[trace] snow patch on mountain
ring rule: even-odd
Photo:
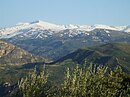
[[[112,30],[126,32],[130,32],[130,25],[128,26],[116,26],[100,25],[101,24],[93,25],[75,25],[71,24],[67,25],[59,25],[46,22],[38,20],[39,21],[36,21],[28,23],[19,23],[14,27],[7,28],[1,29],[0,30],[0,38],[10,38],[14,36],[19,35],[19,37],[32,37],[32,36],[37,38],[41,38],[50,36],[54,34],[59,33],[60,36],[62,36],[66,34],[67,34],[71,37],[72,37],[79,34],[84,34],[89,35],[90,31],[92,31],[96,29],[102,29],[106,30],[106,33],[110,33],[109,30]],[[69,32],[66,32],[67,31]]]

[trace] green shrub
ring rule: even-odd
[[[84,68],[82,68],[77,65],[73,71],[72,69],[72,71],[68,68],[65,74],[65,78],[63,84],[59,85],[52,85],[51,82],[48,86],[47,82],[48,74],[45,74],[44,70],[39,73],[41,74],[37,74],[36,69],[35,69],[33,73],[29,76],[25,78],[22,78],[20,82],[18,83],[18,87],[20,91],[16,97],[130,97],[130,78],[128,74],[124,73],[120,67],[117,67],[113,70],[111,70],[106,67],[98,66],[94,65],[90,65],[89,67],[84,66]],[[13,97],[15,97],[14,95]]]
[[[48,74],[45,74],[44,70],[39,73],[41,74],[37,74],[36,68],[35,68],[33,73],[26,77],[21,79],[18,83],[18,87],[20,91],[19,93],[19,97],[21,95],[23,97],[44,97],[48,94],[46,94],[47,90],[46,90]]]
[[[64,82],[61,88],[60,96],[58,97],[126,97],[130,96],[128,93],[129,89],[129,85],[125,82],[124,81],[125,78],[127,78],[127,74],[123,73],[120,67],[115,68],[115,70],[108,70],[108,68],[106,67],[100,67],[102,66],[96,67],[97,66],[93,67],[91,64],[88,68],[79,68],[78,64],[74,70],[75,71],[70,72],[69,68],[68,68],[66,73]]]

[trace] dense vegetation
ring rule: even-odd
[[[54,85],[48,82],[48,72],[47,74],[44,70],[40,72],[38,72],[37,73],[36,68],[33,73],[28,76],[29,77],[22,78],[18,85],[18,89],[17,92],[14,93],[13,97],[55,97],[129,97],[130,95],[130,76],[124,72],[122,71],[121,67],[117,67],[113,70],[110,69],[106,67],[98,66],[95,65],[85,66],[83,68],[76,65],[75,69],[71,70],[68,68],[65,74],[64,81],[61,85]]]

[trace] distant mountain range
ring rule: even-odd
[[[42,21],[38,20],[40,21],[36,21],[28,23],[20,23],[16,24],[16,26],[8,28],[5,28],[0,30],[0,34],[1,38],[8,38],[6,37],[10,38],[12,37],[20,34],[21,35],[22,33],[23,37],[25,35],[26,37],[39,38],[44,38],[50,35],[56,34],[57,33],[61,34],[62,37],[62,33],[59,31],[62,31],[67,29],[76,30],[80,32],[75,34],[85,33],[83,34],[90,34],[85,31],[92,31],[96,29],[103,29],[107,31],[105,32],[109,32],[106,30],[112,30],[126,32],[130,32],[130,25],[126,26],[114,26],[102,25],[98,24],[94,25],[76,25],[72,24],[66,25],[59,25],[46,22]],[[70,37],[73,37],[74,32],[70,33],[67,34],[70,34]],[[48,33],[47,33],[43,30],[52,30]],[[34,33],[36,36],[38,33],[38,36],[32,37]],[[40,33],[37,32],[42,32]],[[42,34],[47,34],[45,35]],[[63,34],[65,34],[64,32]],[[52,31],[54,32],[51,32]]]
[[[76,50],[80,48],[85,48],[89,46],[92,46],[99,45],[111,42],[125,42],[130,43],[130,26],[117,26],[97,25],[90,25],[92,26],[84,25],[71,25],[73,24],[67,25],[58,25],[46,22],[40,21],[34,21],[36,22],[26,23],[20,23],[13,27],[8,28],[0,29],[0,39],[2,39],[15,45],[20,47],[29,52],[52,60],[56,60]]]

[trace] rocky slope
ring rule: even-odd
[[[27,52],[22,49],[20,49],[20,48],[13,45],[9,43],[2,41],[0,41],[0,66],[14,65],[12,66],[17,65],[21,65],[29,63],[41,61],[45,61],[43,58],[33,55]]]

